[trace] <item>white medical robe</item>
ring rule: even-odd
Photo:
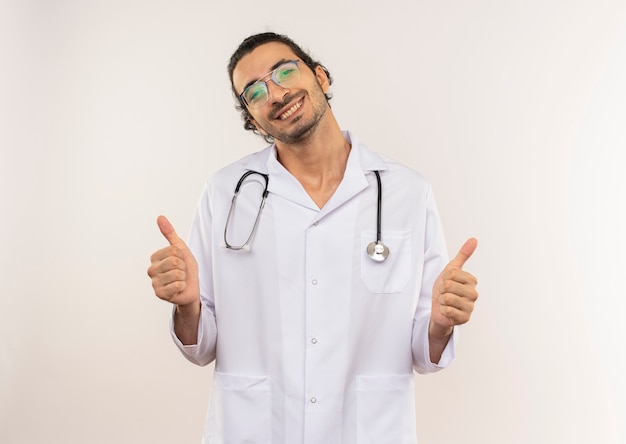
[[[431,373],[448,365],[453,358],[454,339],[449,343],[438,365],[430,363],[427,336],[433,282],[448,261],[442,230],[431,188],[420,174],[366,148],[349,132],[343,133],[352,145],[344,177],[336,192],[321,210],[317,207],[300,184],[277,160],[274,146],[248,156],[216,173],[206,186],[199,203],[188,243],[198,262],[202,305],[197,345],[183,346],[173,333],[174,340],[188,360],[203,366],[215,360],[215,375],[204,440],[205,444],[412,444],[416,443],[414,372]],[[224,248],[224,229],[236,182],[249,169],[269,175],[269,195],[249,250],[234,251]],[[227,232],[230,245],[243,244],[253,228],[265,182],[260,175],[252,175],[245,181]],[[391,252],[384,262],[375,262],[366,253],[367,244],[376,240],[377,186],[373,170],[379,170],[382,183],[382,240]]]

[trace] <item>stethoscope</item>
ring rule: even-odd
[[[262,211],[268,196],[269,175],[255,171],[249,170],[243,174],[237,183],[227,217],[224,229],[224,247],[231,250],[249,250],[251,242],[256,232]],[[263,178],[265,183],[261,201],[253,227],[246,241],[241,245],[233,245],[228,242],[227,237],[228,228],[236,203],[237,198],[241,190],[242,185],[246,178],[254,174],[258,175]],[[373,260],[377,262],[382,262],[389,256],[389,249],[382,241],[381,229],[382,197],[382,186],[379,172],[374,170],[377,182],[377,187],[378,191],[377,198],[377,220],[376,241],[369,243],[366,249],[368,256]]]

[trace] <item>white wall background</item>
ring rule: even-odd
[[[423,444],[626,443],[626,390],[620,380],[626,369],[622,329],[618,328],[625,312],[626,190],[626,3],[622,0],[550,0],[330,1],[279,3],[237,0],[227,2],[146,0],[4,0],[0,8],[0,443],[197,443],[205,416],[211,370],[186,363],[169,340],[167,324],[170,307],[153,296],[146,272],[151,252],[164,245],[154,221],[158,214],[167,214],[181,233],[186,233],[204,180],[218,167],[262,146],[262,141],[243,131],[231,97],[224,65],[243,37],[266,29],[287,33],[325,63],[335,78],[333,108],[342,126],[354,130],[365,143],[422,171],[434,184],[452,254],[470,234],[479,238],[479,249],[467,267],[479,277],[481,298],[471,324],[465,327],[456,363],[446,372],[418,379],[418,430]]]

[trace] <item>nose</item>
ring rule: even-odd
[[[281,86],[277,84],[271,79],[266,82],[268,91],[269,101],[273,103],[281,102],[285,96],[289,93],[289,89]]]

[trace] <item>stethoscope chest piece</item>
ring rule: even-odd
[[[368,244],[367,248],[367,252],[370,258],[377,262],[381,262],[385,260],[389,255],[389,251],[388,247],[384,245],[381,241],[375,241]]]

